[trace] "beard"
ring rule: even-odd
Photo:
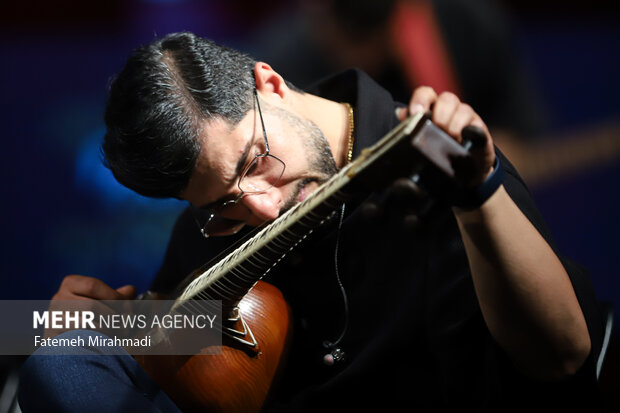
[[[321,185],[326,182],[339,171],[335,161],[330,147],[325,136],[319,127],[313,122],[309,120],[301,118],[286,110],[274,107],[274,111],[293,128],[295,135],[301,138],[306,152],[309,166],[309,172],[312,177],[306,178],[300,181],[291,196],[289,197],[280,211],[280,216],[298,203],[300,193],[304,186],[311,182],[315,182]]]

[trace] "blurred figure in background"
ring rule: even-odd
[[[261,55],[294,82],[304,86],[318,77],[349,67],[358,67],[369,74],[393,95],[396,100],[407,101],[408,97],[402,93],[421,85],[429,85],[438,91],[452,91],[478,109],[497,136],[497,131],[509,131],[523,138],[531,138],[541,133],[544,118],[539,99],[519,60],[511,33],[509,19],[495,3],[484,0],[474,2],[462,0],[321,0],[317,1],[301,0],[297,14],[288,12],[270,20],[262,27],[255,43],[255,53]]]
[[[349,67],[360,67],[399,101],[407,101],[408,97],[405,92],[421,85],[430,85],[437,91],[451,91],[469,103],[485,118],[497,144],[512,161],[528,184],[534,186],[546,184],[569,174],[585,170],[603,162],[620,158],[620,126],[614,122],[560,134],[549,130],[547,108],[534,79],[530,76],[520,55],[509,13],[497,2],[485,0],[299,0],[293,9],[281,8],[281,13],[273,12],[271,20],[264,15],[265,23],[249,37],[249,43],[254,45],[252,53],[271,62],[276,69],[293,82],[305,88],[315,79]]]

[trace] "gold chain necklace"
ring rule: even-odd
[[[348,140],[348,144],[346,162],[347,164],[351,162],[353,153],[354,141],[354,114],[352,106],[348,103],[344,102],[343,103],[348,110],[349,133]]]

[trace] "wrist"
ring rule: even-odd
[[[498,189],[503,184],[504,178],[504,172],[498,157],[496,154],[493,168],[482,183],[472,188],[467,188],[460,191],[454,199],[452,203],[453,206],[462,210],[473,210],[478,208],[484,204]]]

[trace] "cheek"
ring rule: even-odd
[[[291,139],[286,145],[278,144],[270,144],[270,154],[271,154],[279,159],[286,165],[281,180],[287,182],[297,177],[307,169],[307,163],[302,149],[301,149],[299,144]]]
[[[274,130],[268,137],[270,146],[270,153],[283,161],[286,165],[284,173],[281,179],[281,184],[287,184],[295,180],[314,178],[319,179],[324,179],[327,175],[321,161],[324,157],[330,158],[331,151],[326,141],[324,145],[314,142],[320,137],[314,137],[310,126],[296,128],[291,126],[285,127],[279,131]]]
[[[249,221],[251,219],[250,214],[248,210],[245,206],[239,203],[234,206],[226,209],[220,214],[224,217],[230,219],[244,221]]]

